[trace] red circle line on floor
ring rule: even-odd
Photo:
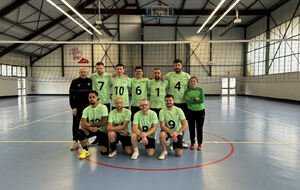
[[[233,144],[226,139],[224,138],[209,132],[203,132],[205,133],[214,136],[223,140],[229,144],[231,148],[230,154],[229,152],[225,157],[224,157],[216,161],[211,162],[204,164],[194,166],[177,168],[156,169],[150,169],[138,168],[134,168],[118,166],[111,165],[102,163],[86,158],[84,159],[86,160],[93,163],[103,166],[112,168],[128,170],[148,171],[166,171],[181,170],[192,169],[207,166],[215,164],[223,161],[229,158],[234,152],[234,148]],[[77,148],[76,152],[79,156],[80,154],[79,152]]]

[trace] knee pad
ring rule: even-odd
[[[81,141],[84,140],[85,140],[86,136],[84,132],[85,131],[83,131],[79,129],[77,132],[77,139]]]

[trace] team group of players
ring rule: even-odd
[[[165,159],[168,154],[166,146],[166,141],[170,138],[176,155],[181,156],[183,147],[188,147],[184,140],[184,131],[187,127],[187,120],[185,115],[188,116],[191,144],[190,149],[194,149],[195,137],[195,125],[197,128],[198,151],[202,149],[202,131],[205,113],[204,108],[204,94],[202,88],[197,87],[197,79],[182,71],[182,61],[175,58],[173,66],[174,72],[170,72],[163,76],[159,68],[154,69],[152,79],[143,77],[143,67],[135,67],[136,78],[131,79],[124,74],[125,70],[124,65],[120,64],[116,65],[115,74],[106,73],[104,64],[99,61],[96,65],[96,72],[88,78],[88,72],[86,68],[80,68],[79,73],[80,77],[72,81],[70,88],[70,104],[72,109],[73,119],[73,143],[70,149],[75,151],[79,146],[77,141],[79,141],[83,149],[79,159],[84,159],[90,155],[88,149],[89,143],[87,139],[96,135],[96,140],[91,144],[98,144],[100,147],[100,153],[111,158],[117,155],[117,145],[119,140],[127,154],[131,155],[131,159],[136,159],[139,155],[138,144],[141,140],[145,146],[148,156],[153,156],[155,149],[155,134],[157,130],[159,121],[161,130],[159,136],[159,140],[163,150],[159,157],[160,160]],[[129,89],[132,95],[131,102],[131,110],[129,110]],[[150,102],[147,100],[148,90],[150,93]],[[112,99],[112,110],[110,110],[110,99]],[[132,127],[128,126],[132,120]]]

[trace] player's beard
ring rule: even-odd
[[[160,76],[155,76],[155,80],[160,80]]]
[[[180,73],[181,71],[181,69],[175,69],[176,74],[177,73]]]
[[[95,105],[97,103],[93,102],[90,102],[90,105]]]

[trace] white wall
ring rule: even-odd
[[[300,73],[289,73],[285,74],[278,74],[274,75],[262,76],[248,77],[243,80],[246,82],[242,82],[243,90],[246,95],[250,95],[266,97],[285,99],[292,100],[300,100]],[[291,17],[297,4],[299,0],[294,0],[287,3],[281,7],[272,12],[271,14],[275,21],[278,25],[291,19]],[[247,28],[247,39],[252,38],[266,31],[267,18],[265,17],[260,20]],[[275,27],[275,23],[274,23],[271,18],[270,23],[270,28]],[[299,9],[296,15],[300,14]],[[285,82],[287,81],[295,81],[293,82]]]
[[[0,79],[0,97],[3,96],[17,96],[18,94],[18,92],[17,87],[18,89],[17,77],[8,77],[2,76]],[[0,63],[9,65],[26,66],[28,71],[30,70],[29,67],[29,57],[17,54],[11,53],[8,54],[0,58]]]

